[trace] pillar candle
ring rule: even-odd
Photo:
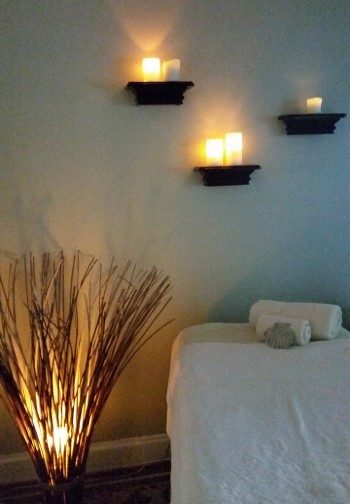
[[[322,98],[318,97],[314,97],[312,98],[308,98],[307,101],[307,113],[311,114],[320,113],[321,113],[322,102]]]
[[[163,79],[166,81],[179,81],[180,79],[180,60],[178,59],[174,59],[167,61],[163,62],[163,68],[162,66],[163,74]]]
[[[160,79],[160,59],[158,58],[143,58],[142,63],[143,81],[146,82],[159,81]]]
[[[223,139],[215,138],[217,139],[210,139],[206,140],[206,158],[208,166],[222,166],[223,162],[224,146]]]
[[[242,165],[242,151],[243,145],[242,132],[234,132],[232,133],[227,133],[225,136],[225,165]]]

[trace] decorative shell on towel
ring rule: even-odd
[[[290,323],[278,323],[276,322],[273,327],[271,327],[265,331],[264,335],[266,344],[272,348],[281,349],[285,349],[292,345],[295,341],[296,335],[292,328]]]

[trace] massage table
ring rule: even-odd
[[[273,349],[258,341],[255,332],[249,324],[227,324],[211,323],[192,327],[180,332],[173,346],[167,397],[168,410],[167,431],[171,441],[171,504],[350,504],[350,333],[342,328],[337,338],[331,341],[313,341],[303,347],[294,346],[287,349]]]

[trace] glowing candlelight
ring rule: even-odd
[[[215,138],[217,139],[210,139],[206,140],[206,154],[207,164],[210,166],[222,166],[223,162],[224,144],[223,139]]]
[[[242,151],[243,145],[242,132],[234,132],[225,134],[225,159],[226,165],[242,165]]]
[[[159,81],[160,79],[160,59],[158,58],[143,58],[142,63],[143,81],[146,82]]]
[[[321,113],[322,101],[323,101],[321,97],[314,97],[312,98],[308,98],[307,101],[307,113],[312,114]]]

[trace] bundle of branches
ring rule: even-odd
[[[112,261],[106,273],[97,259],[83,261],[78,252],[69,261],[62,253],[55,255],[44,253],[40,259],[30,256],[10,264],[6,272],[0,274],[0,387],[2,397],[29,452],[40,480],[50,485],[70,481],[82,475],[85,469],[92,433],[106,401],[119,376],[133,357],[150,338],[164,326],[154,328],[157,320],[169,301],[169,279],[155,268],[148,272],[139,271],[130,261],[121,268]]]

